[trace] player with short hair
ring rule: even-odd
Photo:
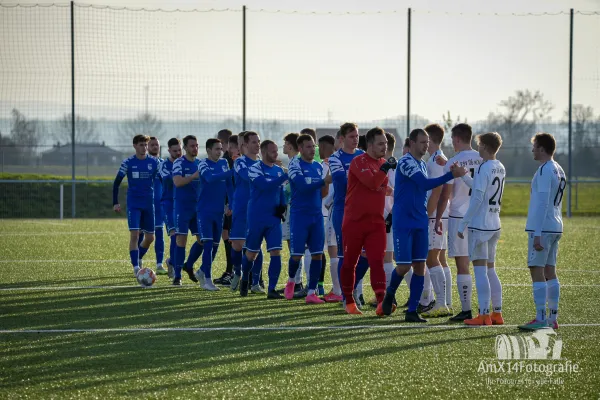
[[[286,299],[291,300],[294,296],[295,277],[307,245],[311,255],[311,261],[306,302],[308,304],[316,304],[325,303],[317,295],[316,291],[323,264],[322,259],[324,244],[324,228],[322,210],[322,198],[326,196],[331,177],[330,175],[325,176],[322,164],[314,160],[315,150],[315,142],[309,134],[301,134],[296,141],[300,152],[300,158],[291,159],[288,172],[292,194],[290,206],[290,229],[291,257],[289,265],[289,278],[284,291]]]
[[[145,135],[136,135],[133,139],[133,146],[136,154],[122,161],[113,185],[113,208],[115,212],[121,212],[118,196],[119,187],[124,177],[127,177],[128,184],[127,195],[127,209],[128,225],[130,233],[130,241],[129,245],[130,257],[135,278],[140,268],[140,261],[148,250],[154,238],[154,181],[158,172],[159,160],[147,154],[148,143],[151,139]],[[144,240],[138,248],[138,241],[140,231],[145,233]]]
[[[311,136],[315,144],[318,144],[317,135],[316,130],[313,128],[304,128],[300,131],[300,135],[306,134]],[[316,151],[315,155],[314,160],[320,163],[323,161],[320,157],[319,147],[320,146],[316,145]]]
[[[242,278],[240,292],[241,297],[247,296],[250,270],[260,251],[263,238],[267,244],[267,250],[270,254],[270,262],[268,270],[269,281],[267,299],[279,299],[283,297],[275,290],[281,270],[281,258],[280,253],[282,245],[281,219],[284,215],[286,206],[283,191],[283,183],[288,180],[288,176],[280,166],[276,164],[278,148],[272,140],[265,140],[260,145],[262,160],[256,162],[249,168],[248,175],[250,182],[250,198],[248,204],[246,244],[246,252],[242,265]],[[252,291],[256,293],[260,292],[257,284],[253,284]]]
[[[232,248],[229,239],[229,232],[231,225],[231,212],[229,211],[224,215],[222,230],[222,238],[225,250],[226,260],[226,268],[220,278],[214,279],[214,283],[227,286],[229,285],[233,274],[233,265],[231,259]],[[227,129],[222,129],[217,134],[217,138],[221,141],[223,149],[223,153],[222,157],[228,162],[228,168],[232,171],[234,159],[232,155],[237,149],[237,136],[233,136],[232,130]],[[225,201],[225,205],[229,206],[232,200],[228,196]],[[235,145],[231,145],[232,139],[235,141]],[[233,188],[233,176],[230,180]]]
[[[181,271],[185,270],[192,282],[198,282],[193,270],[193,265],[200,256],[203,248],[201,244],[200,235],[197,218],[197,205],[199,194],[200,179],[199,175],[198,145],[197,138],[191,134],[183,138],[183,146],[186,154],[174,161],[172,174],[174,186],[174,214],[176,234],[175,267],[173,285],[181,286]],[[197,239],[190,250],[189,259],[185,262],[185,253],[188,231]]]
[[[405,322],[427,322],[417,314],[418,301],[421,297],[424,285],[425,266],[428,250],[428,228],[429,222],[425,202],[428,191],[447,182],[452,179],[464,175],[466,171],[456,165],[452,166],[450,171],[438,178],[428,179],[426,163],[421,158],[426,154],[429,143],[429,136],[424,129],[414,129],[410,134],[410,151],[400,159],[395,180],[393,214],[394,253],[397,266],[392,273],[391,281],[387,288],[384,300],[377,312],[380,315],[390,315],[395,308],[393,302],[396,291],[403,277],[410,269],[412,264],[413,273],[410,285],[410,292],[407,312],[405,316]]]
[[[463,321],[468,325],[503,325],[504,321],[502,315],[502,286],[495,269],[495,259],[497,244],[500,237],[501,227],[500,218],[501,202],[506,174],[503,164],[496,159],[496,155],[502,144],[501,136],[495,132],[477,135],[478,152],[483,161],[476,170],[473,180],[469,177],[464,179],[472,190],[468,209],[459,224],[457,234],[460,238],[464,238],[464,231],[468,226],[469,257],[473,265],[478,299],[479,313],[477,317]],[[493,311],[490,315],[490,297],[493,307]]]
[[[441,233],[443,213],[448,204],[448,196],[450,196],[448,218],[448,256],[454,258],[457,266],[457,275],[456,284],[461,303],[461,312],[450,318],[451,322],[462,322],[467,319],[472,319],[471,305],[472,289],[472,278],[469,271],[468,232],[464,234],[465,238],[461,239],[457,234],[459,224],[467,210],[472,191],[463,180],[453,180],[447,182],[447,188],[443,189],[439,199],[435,225],[437,233]],[[451,131],[452,144],[456,153],[447,163],[444,169],[445,174],[450,171],[450,166],[457,163],[459,167],[467,168],[472,178],[482,161],[478,152],[473,150],[471,146],[472,136],[472,127],[464,122],[454,126]]]
[[[222,231],[225,210],[223,206],[227,197],[233,198],[232,172],[226,159],[222,158],[223,148],[221,140],[212,138],[206,141],[207,158],[200,161],[198,166],[200,173],[200,190],[197,205],[198,224],[203,245],[202,266],[195,272],[201,288],[211,291],[219,290],[212,281],[212,263],[217,254]]]
[[[442,234],[436,232],[435,226],[436,218],[436,212],[443,186],[438,186],[427,193],[427,211],[429,219],[429,250],[426,262],[427,266],[423,294],[419,305],[425,307],[421,309],[423,317],[443,317],[452,315],[452,295],[451,291],[452,281],[452,275],[446,259],[448,208],[442,215]],[[424,129],[428,134],[430,139],[428,151],[430,156],[426,164],[429,178],[436,178],[444,174],[444,169],[437,161],[438,157],[446,159],[441,147],[445,132],[441,125],[435,123],[427,125]],[[435,302],[432,301],[432,288],[435,295]]]
[[[170,238],[169,258],[167,258],[168,274],[169,278],[174,279],[173,263],[175,259],[176,244],[176,240],[174,216],[174,187],[172,173],[174,161],[181,157],[182,152],[181,145],[181,141],[177,138],[172,138],[167,142],[169,157],[160,164],[159,171],[162,183],[162,190],[161,205],[163,210],[164,222],[167,228],[167,232]]]
[[[532,280],[534,301],[536,309],[536,319],[518,327],[525,330],[535,330],[547,327],[558,329],[557,317],[560,294],[560,285],[556,271],[557,260],[559,243],[563,232],[562,207],[563,194],[567,184],[565,173],[561,167],[553,158],[556,148],[555,138],[551,134],[545,133],[538,133],[531,139],[533,158],[541,164],[532,179],[531,190],[526,229],[528,236],[528,264]],[[550,312],[546,314],[546,303]]]

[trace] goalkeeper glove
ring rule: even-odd
[[[392,157],[390,157],[385,163],[381,165],[380,170],[386,173],[387,174],[390,169],[396,169],[397,165],[397,161],[396,158]]]

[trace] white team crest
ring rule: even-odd
[[[227,168],[224,164],[222,167],[222,171],[225,172],[227,172]]]
[[[152,170],[152,164],[148,164],[148,169],[151,170]]]

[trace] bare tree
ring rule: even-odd
[[[579,104],[573,104],[572,111],[573,133],[572,131],[573,147],[574,150],[580,150],[588,146],[596,145],[596,140],[594,132],[596,121],[594,121],[594,111],[592,107]],[[566,126],[568,125],[568,109],[566,109],[564,113],[562,124]]]
[[[124,121],[119,128],[120,135],[126,138],[130,139],[134,136],[140,134],[151,136],[158,136],[163,133],[162,122],[158,117],[150,113],[140,113],[136,118]]]
[[[35,149],[39,144],[40,138],[43,133],[43,126],[38,120],[34,119],[29,120],[18,109],[13,109],[11,113],[12,115],[11,139],[15,144],[17,146],[21,148],[21,153],[26,157],[34,157],[36,152]]]
[[[77,144],[86,142],[89,143],[97,142],[99,139],[99,135],[96,129],[96,123],[92,120],[77,114],[75,116],[75,143]],[[57,141],[61,143],[71,143],[72,135],[72,114],[69,113],[64,115],[58,122],[58,129],[52,133],[52,137]]]

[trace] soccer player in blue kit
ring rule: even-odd
[[[317,287],[322,267],[322,257],[325,237],[322,210],[322,198],[328,194],[328,186],[332,181],[331,175],[324,176],[324,169],[321,163],[314,160],[316,151],[314,139],[309,134],[302,134],[297,139],[297,143],[300,153],[300,158],[293,158],[289,165],[289,176],[291,189],[290,222],[291,257],[289,265],[289,278],[284,291],[286,299],[290,300],[294,298],[295,277],[302,257],[305,251],[305,246],[308,246],[311,256],[311,261],[308,288],[308,294],[305,300],[307,304],[319,304],[325,302],[316,295]]]
[[[123,161],[118,172],[113,185],[113,208],[115,212],[121,212],[118,196],[119,186],[125,176],[128,180],[127,201],[127,214],[130,237],[129,249],[131,262],[133,267],[134,276],[136,276],[140,268],[140,262],[154,239],[154,180],[158,172],[159,162],[156,158],[147,154],[148,143],[150,138],[144,135],[136,135],[133,139],[133,146],[136,154]],[[141,230],[146,236],[138,248],[138,239]]]
[[[198,153],[198,143],[196,137],[191,134],[183,138],[184,148],[186,155],[174,161],[172,174],[174,186],[174,216],[176,233],[177,234],[174,265],[175,267],[173,285],[177,286],[181,285],[181,272],[184,268],[185,252],[187,241],[188,230],[200,240],[200,234],[197,222],[197,214],[196,210],[199,193],[200,179],[198,166],[200,161],[196,158]],[[193,271],[193,261],[191,265],[188,260],[185,266],[188,277],[194,282],[198,282]],[[197,259],[199,255],[195,257],[192,253],[198,246],[201,250],[201,245],[194,243],[190,252],[190,260],[193,256]]]
[[[279,299],[284,297],[275,290],[281,270],[282,231],[281,222],[286,209],[285,200],[283,190],[283,184],[288,180],[288,176],[280,166],[276,165],[278,149],[277,145],[271,140],[266,140],[260,144],[262,160],[255,163],[249,168],[248,175],[250,182],[250,199],[248,203],[246,243],[246,253],[243,259],[242,268],[242,278],[240,292],[240,296],[247,296],[250,270],[260,251],[262,242],[265,238],[267,245],[267,249],[270,253],[270,262],[268,272],[269,280],[267,298],[272,299]]]
[[[168,274],[168,272],[163,266],[164,253],[165,247],[163,227],[164,221],[164,215],[161,203],[163,187],[160,173],[159,171],[154,181],[154,204],[155,238],[154,243],[156,259],[156,273],[160,275]],[[160,165],[163,161],[160,157],[160,143],[157,137],[151,136],[148,145],[148,154],[158,159]],[[142,233],[139,243],[141,243],[143,235]]]
[[[211,138],[206,143],[207,158],[200,161],[199,165],[200,177],[200,192],[196,210],[197,210],[198,224],[203,245],[202,267],[195,273],[200,283],[200,287],[206,290],[213,291],[219,290],[212,281],[212,262],[217,254],[222,232],[225,209],[225,197],[233,198],[232,170],[229,169],[228,161],[221,157],[223,153],[223,145],[219,139]]]
[[[174,161],[182,156],[181,141],[177,138],[171,138],[168,142],[168,147],[169,157],[160,164],[159,171],[162,183],[162,190],[161,205],[163,210],[164,220],[170,240],[169,256],[167,260],[169,278],[174,279],[173,262],[175,258],[176,240],[174,217],[174,189],[172,173]]]

